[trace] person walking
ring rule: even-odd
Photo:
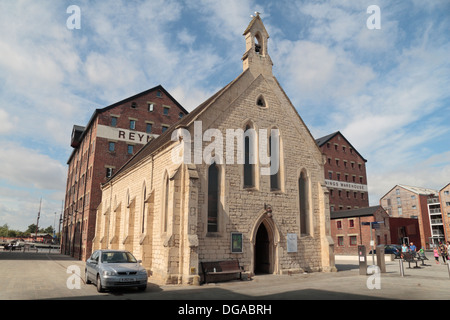
[[[450,256],[449,258],[450,252],[450,241],[448,241],[447,244],[447,260],[450,260]]]
[[[443,242],[439,242],[439,252],[443,260],[444,264],[446,264],[446,262],[448,254],[446,246],[441,243]]]
[[[436,264],[439,264],[439,253],[437,247],[434,247],[434,255],[436,262]]]

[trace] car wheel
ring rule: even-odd
[[[87,268],[85,271],[85,282],[86,284],[90,284],[92,282],[89,280]]]
[[[97,287],[97,291],[101,293],[102,292],[104,292],[104,289],[101,283],[101,280],[99,274],[97,277],[97,281],[96,285]]]

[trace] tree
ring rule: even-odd
[[[7,224],[4,224],[4,225],[0,227],[0,236],[2,237],[6,237],[8,236],[8,232],[9,228]]]
[[[37,225],[35,224],[31,224],[30,226],[29,224],[27,231],[26,229],[25,233],[34,234],[36,233],[36,229]]]

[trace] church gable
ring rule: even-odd
[[[245,129],[250,122],[256,131],[267,130],[267,135],[270,135],[270,129],[279,129],[284,145],[295,146],[302,148],[301,154],[309,154],[308,162],[312,161],[317,165],[322,165],[322,155],[309,131],[293,106],[287,98],[276,80],[267,77],[261,74],[255,78],[251,77],[251,72],[239,77],[230,87],[226,88],[216,100],[197,117],[195,121],[201,121],[203,131],[210,129],[217,129],[221,131],[225,144],[227,130]],[[210,143],[204,142],[202,146],[206,147]],[[193,125],[190,129],[193,135]],[[224,145],[224,157],[226,157]]]

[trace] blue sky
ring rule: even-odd
[[[402,184],[439,189],[450,182],[450,2],[446,0],[420,1],[341,0],[337,1],[260,1],[252,0],[230,1],[197,0],[193,1],[160,0],[138,1],[108,1],[0,0],[0,144],[0,225],[7,223],[10,228],[23,230],[36,221],[40,198],[42,202],[40,226],[53,225],[55,213],[60,214],[64,197],[71,131],[74,124],[85,125],[96,108],[101,108],[160,84],[164,86],[189,112],[239,75],[242,70],[241,58],[245,50],[243,33],[255,11],[259,11],[269,33],[269,52],[274,64],[273,72],[316,139],[339,130],[368,161],[367,166],[370,204],[378,204],[379,198],[397,184]],[[366,25],[369,5],[378,5],[381,11],[381,29],[369,30]],[[70,16],[66,11],[71,4],[81,8],[81,29],[70,30],[65,23]]]

